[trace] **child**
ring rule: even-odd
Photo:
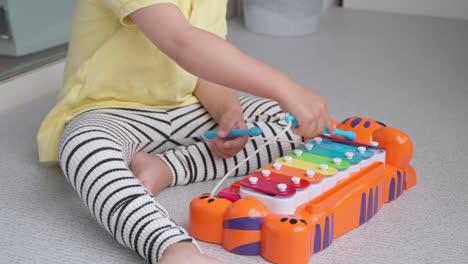
[[[332,131],[324,98],[295,82],[283,74],[241,52],[223,39],[226,35],[225,0],[79,0],[74,18],[63,88],[56,104],[44,121],[38,133],[39,156],[41,161],[59,161],[65,176],[103,227],[120,243],[130,248],[151,263],[219,263],[219,261],[199,253],[192,238],[169,217],[165,209],[152,197],[165,187],[219,178],[264,142],[241,137],[232,139],[215,139],[209,144],[198,139],[203,132],[217,127],[221,138],[227,135],[231,128],[262,127],[264,137],[272,137],[283,129],[284,111],[296,115],[299,126],[292,131],[297,135],[288,133],[279,141],[272,144],[236,171],[235,175],[245,175],[267,164],[296,146],[284,141],[301,139],[298,135],[315,136],[325,127]],[[239,90],[272,100],[248,97],[238,99],[234,90]]]

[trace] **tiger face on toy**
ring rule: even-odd
[[[371,119],[359,117],[353,117],[346,119],[337,125],[336,128],[347,131],[354,131],[357,136],[353,141],[361,143],[371,145],[374,140],[373,135],[374,131],[380,128],[386,127],[386,125],[380,122]]]

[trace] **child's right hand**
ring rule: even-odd
[[[279,103],[282,110],[295,116],[299,126],[291,128],[293,132],[306,138],[313,137],[323,133],[324,128],[328,129],[330,133],[334,134],[334,128],[330,120],[325,99],[320,95],[304,87],[298,85],[293,89],[288,89],[286,94],[279,99]]]

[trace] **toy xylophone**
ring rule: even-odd
[[[274,263],[307,263],[311,255],[328,247],[334,239],[370,220],[384,204],[397,198],[407,189],[416,184],[416,174],[410,163],[414,147],[408,136],[401,131],[370,119],[354,117],[335,125],[338,129],[355,132],[355,139],[351,141],[337,135],[324,135],[308,140],[296,149],[221,191],[216,195],[205,194],[194,199],[190,205],[190,219],[189,232],[195,238],[205,242],[221,244],[230,252],[243,255],[259,255]]]

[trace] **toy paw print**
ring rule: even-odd
[[[307,263],[311,254],[311,249],[310,228],[306,220],[300,218],[292,215],[285,215],[269,214],[264,220],[262,231],[262,255],[268,260],[275,263]]]
[[[232,202],[217,195],[204,194],[191,201],[190,207],[190,221],[189,230],[192,235],[203,241],[211,243],[222,243],[223,225],[223,219],[225,211],[231,206]],[[206,232],[206,230],[210,230],[210,232]]]
[[[281,218],[280,221],[281,222],[288,222],[292,225],[294,225],[300,222],[304,224],[305,225],[307,225],[307,222],[303,219],[298,219],[291,215],[290,216]]]
[[[208,203],[211,203],[217,200],[216,198],[222,198],[221,196],[217,195],[211,196],[211,195],[207,193],[208,194],[204,194],[201,196],[197,198],[201,200],[206,199]]]

